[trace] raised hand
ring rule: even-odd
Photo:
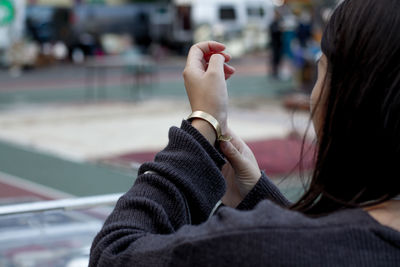
[[[223,133],[227,130],[227,126],[228,94],[225,80],[235,73],[235,69],[224,62],[231,60],[230,54],[224,53],[225,47],[222,43],[211,41],[207,41],[196,44],[191,47],[183,74],[185,85],[192,111],[203,111],[208,113],[218,120],[221,126]]]

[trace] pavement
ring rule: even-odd
[[[86,70],[81,66],[62,65],[28,72],[17,78],[10,78],[7,72],[0,72],[0,181],[3,185],[0,190],[0,199],[10,199],[11,186],[21,191],[13,195],[45,199],[113,193],[127,191],[135,179],[137,167],[141,162],[149,160],[167,144],[168,129],[174,125],[179,126],[181,122],[190,112],[181,75],[185,61],[181,58],[170,58],[157,63],[157,70],[153,77],[134,87],[131,76],[121,70],[111,70],[102,81],[95,84],[88,83]],[[299,157],[302,143],[301,135],[308,128],[308,114],[302,111],[296,112],[283,108],[282,99],[287,95],[294,92],[295,84],[293,80],[279,81],[269,78],[264,54],[255,54],[232,62],[238,72],[228,83],[230,97],[229,126],[253,148],[261,168],[271,175],[278,184],[294,168]],[[292,189],[299,191],[300,183],[295,172],[284,183],[291,197],[298,195]],[[310,170],[313,162],[309,152],[305,158],[305,169]],[[306,145],[312,149],[313,129],[310,128]],[[88,89],[95,85],[97,94],[88,94]]]

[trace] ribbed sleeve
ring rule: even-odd
[[[223,155],[216,147],[212,146],[204,136],[187,121],[183,120],[181,125],[181,129],[185,131],[193,137],[201,146],[208,155],[215,163],[218,167],[218,168],[222,168],[222,167],[226,162]]]
[[[246,196],[244,200],[238,205],[237,209],[242,210],[250,210],[254,208],[259,202],[265,199],[268,199],[277,204],[281,206],[287,207],[291,204],[275,185],[271,182],[264,172],[262,172],[262,175],[258,182],[250,192]]]
[[[130,244],[136,244],[136,240],[149,233],[158,234],[172,234],[185,224],[199,224],[207,220],[214,206],[222,197],[225,191],[225,181],[220,170],[225,161],[220,153],[195,129],[187,121],[183,121],[181,128],[172,127],[169,132],[169,142],[165,149],[158,153],[153,162],[149,162],[142,165],[139,170],[137,179],[133,187],[124,195],[120,198],[114,210],[107,219],[102,230],[94,240],[91,252],[91,265],[96,266],[104,256],[106,260],[100,264],[105,266],[116,257],[113,253]]]

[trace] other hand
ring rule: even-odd
[[[221,126],[223,133],[227,130],[227,120],[228,98],[227,88],[225,80],[235,73],[235,69],[224,62],[231,60],[231,55],[224,53],[225,47],[222,43],[211,41],[208,41],[195,44],[191,47],[183,74],[185,85],[192,111],[203,111],[208,113],[217,119]]]
[[[229,162],[223,167],[222,172],[227,184],[227,191],[222,200],[223,203],[231,207],[236,207],[254,187],[261,177],[261,173],[255,157],[253,153],[243,140],[231,131],[227,133],[232,136],[232,140],[229,142],[221,142],[220,145],[221,150]]]

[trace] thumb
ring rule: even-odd
[[[207,71],[208,73],[209,71],[218,73],[222,75],[224,75],[224,68],[225,58],[223,55],[219,54],[213,54],[210,59]]]
[[[220,146],[221,150],[230,163],[232,165],[233,169],[238,170],[243,160],[241,154],[233,144],[229,141],[224,141],[220,143]]]

